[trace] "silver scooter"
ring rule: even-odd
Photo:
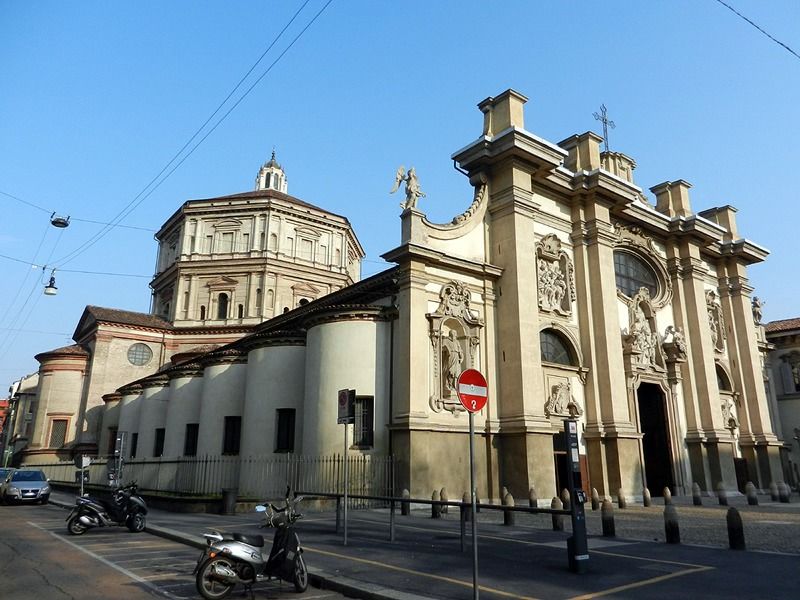
[[[253,598],[252,585],[273,578],[278,578],[293,584],[296,592],[304,592],[308,586],[308,574],[300,541],[293,524],[302,516],[296,509],[303,496],[290,498],[290,491],[287,487],[286,506],[279,508],[269,503],[255,506],[256,511],[264,514],[265,522],[260,527],[274,527],[276,531],[271,549],[267,554],[264,536],[235,533],[221,533],[215,530],[202,534],[206,538],[207,546],[199,558],[193,572],[196,576],[196,586],[199,593],[208,600],[219,600],[227,596],[237,584],[243,584]]]

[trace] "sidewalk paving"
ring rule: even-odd
[[[483,512],[478,521],[480,594],[485,598],[640,598],[643,592],[650,598],[686,597],[688,589],[705,598],[726,598],[797,597],[796,573],[800,562],[799,554],[773,554],[589,536],[590,559],[587,574],[574,574],[568,570],[566,544],[570,532],[553,532],[549,527],[550,516],[518,520],[516,527],[503,526],[496,516]],[[312,585],[369,600],[401,600],[434,598],[463,599],[473,598],[470,526],[462,553],[458,513],[434,521],[428,511],[413,511],[410,517],[395,516],[396,529],[395,542],[389,542],[389,510],[349,510],[348,545],[344,547],[342,533],[335,533],[335,513],[315,512],[307,505],[297,530],[305,551]],[[260,516],[256,512],[221,515],[149,511],[147,532],[200,548],[205,545],[202,533],[211,529],[272,536],[272,531],[258,528]],[[74,496],[58,491],[51,496],[51,503],[67,507],[74,505]],[[661,519],[659,512],[651,518]]]

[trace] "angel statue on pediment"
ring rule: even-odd
[[[405,167],[401,165],[396,171],[395,182],[390,194],[395,193],[403,182],[405,182],[405,186],[406,200],[399,205],[402,209],[416,208],[417,200],[421,197],[426,197],[426,194],[422,192],[419,183],[414,166],[410,167],[406,174]]]

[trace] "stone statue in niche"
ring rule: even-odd
[[[708,315],[708,319],[712,342],[716,350],[720,352],[724,350],[726,337],[724,320],[721,307],[719,303],[717,293],[713,290],[706,290],[706,300]]]
[[[753,318],[756,325],[761,324],[762,319],[763,315],[763,306],[767,303],[755,296],[752,300],[752,308]]]
[[[554,416],[562,416],[575,418],[583,414],[583,410],[572,395],[571,390],[571,384],[567,381],[563,381],[551,387],[551,392],[545,404],[545,415],[549,417]]]
[[[664,368],[664,360],[660,336],[655,330],[655,312],[650,297],[649,290],[642,286],[631,300],[629,308],[629,328],[623,333],[623,344],[626,352],[631,358],[632,365],[648,369],[653,368]]]
[[[540,309],[549,312],[555,312],[566,316],[572,312],[572,303],[576,297],[574,281],[574,267],[568,255],[562,248],[561,242],[555,234],[547,234],[537,245],[537,278],[538,300]]]
[[[726,396],[721,399],[721,411],[725,428],[732,430],[739,427],[738,419],[736,417],[734,409],[734,402],[732,398]]]
[[[687,347],[682,328],[669,325],[664,332],[662,347],[666,355],[667,360],[682,361],[686,359],[687,355]]]
[[[457,380],[462,371],[469,368],[479,368],[480,360],[480,329],[483,324],[470,307],[471,292],[467,286],[457,281],[451,281],[442,286],[439,294],[440,302],[435,312],[426,315],[430,324],[429,335],[432,345],[431,364],[431,395],[428,402],[435,412],[446,410],[455,413],[462,412],[463,408],[458,400],[456,388]]]
[[[462,366],[464,361],[464,353],[460,343],[457,337],[456,331],[450,330],[447,335],[442,337],[442,359],[441,363],[443,367],[442,378],[446,389],[442,391],[448,396],[456,395],[456,384],[459,376],[463,370]]]

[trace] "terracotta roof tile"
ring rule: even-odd
[[[72,345],[63,347],[47,351],[38,354],[34,357],[38,362],[42,356],[42,358],[53,355],[62,355],[89,356],[89,352],[77,343]]]
[[[800,329],[800,318],[794,318],[788,319],[768,322],[765,326],[765,330],[767,333],[782,332],[798,329]]]
[[[113,309],[95,306],[87,306],[86,311],[94,317],[96,321],[100,321],[162,329],[172,329],[171,323],[159,316],[150,314],[118,309]]]

